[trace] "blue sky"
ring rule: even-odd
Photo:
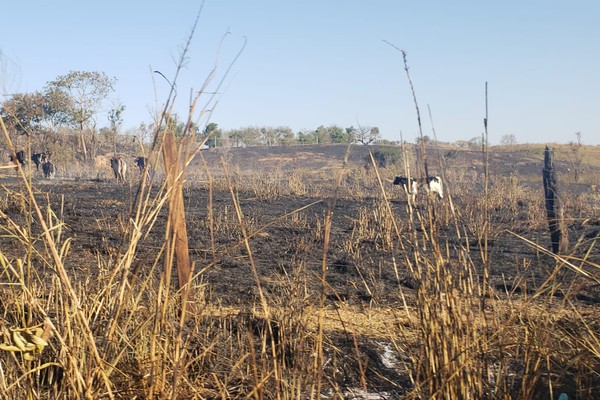
[[[186,116],[191,92],[199,90],[214,65],[218,74],[208,89],[213,91],[247,37],[246,47],[219,90],[219,100],[210,118],[224,130],[248,126],[288,126],[295,131],[316,129],[319,125],[358,126],[378,126],[385,139],[414,141],[418,133],[416,113],[400,53],[384,43],[384,39],[405,50],[422,117],[424,134],[432,136],[432,126],[441,141],[468,140],[483,133],[485,81],[488,82],[490,143],[497,144],[503,135],[514,134],[519,143],[567,143],[576,139],[575,132],[580,132],[583,143],[600,145],[600,1],[448,1],[206,0],[185,66],[178,81],[177,113]],[[39,91],[49,81],[72,70],[103,72],[118,79],[113,98],[126,106],[124,130],[149,121],[167,97],[168,85],[151,70],[159,70],[171,79],[178,59],[202,1],[110,1],[25,1],[4,1],[0,26],[0,49],[4,59],[0,77],[1,94]],[[227,36],[217,57],[220,40],[227,31]],[[428,106],[432,112],[433,126],[429,117]]]

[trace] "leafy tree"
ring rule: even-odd
[[[33,93],[17,93],[13,95],[3,103],[0,113],[8,128],[17,133],[22,134],[29,134],[38,129],[39,125],[44,119],[44,99],[43,94],[39,92]]]
[[[126,107],[121,104],[117,104],[112,108],[110,109],[107,116],[110,126],[107,133],[110,140],[115,147],[116,145],[116,138],[121,126],[123,122],[123,113]]]
[[[356,142],[357,130],[354,126],[350,126],[345,129],[347,136],[348,134],[348,139],[350,143],[352,143]]]
[[[69,110],[72,109],[72,99],[63,91],[53,88],[47,88],[44,92],[44,118],[46,124],[50,130],[55,131],[59,128],[69,123]]]
[[[352,137],[349,133],[347,129],[345,130],[335,125],[333,125],[328,128],[329,130],[329,135],[333,143],[349,143],[352,141]]]
[[[55,80],[48,83],[47,88],[48,91],[58,90],[68,95],[71,100],[70,116],[74,125],[78,126],[81,131],[98,112],[103,102],[114,90],[114,86],[116,82],[116,78],[110,78],[105,73],[99,72],[77,71],[71,71],[66,75],[60,76]]]
[[[261,129],[260,127],[261,136],[262,143],[268,146],[272,146],[276,144],[276,131],[272,128],[263,127]]]
[[[399,164],[402,160],[402,153],[400,148],[391,146],[380,146],[374,150],[373,155],[378,168],[383,168],[387,168],[386,167]],[[371,161],[370,156],[367,156],[365,160],[368,166],[372,165]]]
[[[281,126],[277,128],[276,127],[277,135],[276,133],[277,140],[279,145],[289,145],[295,142],[296,138],[294,133],[292,129],[286,126]]]
[[[181,121],[179,115],[175,113],[169,115],[166,121],[165,129],[169,131],[173,132],[175,137],[180,137],[184,134],[185,128],[185,123]]]
[[[262,134],[260,128],[256,127],[246,127],[241,129],[240,136],[241,134],[241,140],[245,146],[253,146],[261,144],[261,140]]]
[[[264,127],[260,128],[261,139],[262,143],[268,146],[273,146],[277,145],[288,144],[294,140],[294,134],[290,127],[284,126],[280,126],[275,128],[269,127]]]
[[[223,134],[221,130],[216,123],[212,122],[205,126],[204,130],[200,133],[198,138],[200,142],[205,141],[205,145],[209,147],[215,147],[222,146],[222,142]]]
[[[77,71],[71,71],[66,75],[60,76],[55,80],[48,83],[46,89],[48,91],[59,91],[70,98],[68,114],[71,123],[79,129],[80,133],[80,147],[83,152],[84,159],[88,158],[86,141],[84,135],[84,130],[92,124],[92,143],[95,143],[95,127],[93,126],[94,118],[100,110],[103,102],[107,99],[108,95],[114,91],[115,78],[111,78],[101,72]],[[92,148],[93,153],[96,148]]]
[[[241,129],[233,129],[223,132],[223,135],[227,137],[231,147],[244,147],[243,132]]]
[[[300,131],[298,134],[298,142],[301,144],[311,144],[316,143],[316,139],[312,132]]]
[[[126,107],[121,104],[117,104],[114,108],[110,109],[108,113],[108,118],[110,125],[111,130],[117,133],[123,123],[123,119],[122,115]]]
[[[61,139],[57,135],[61,126],[67,125],[68,119],[68,112],[70,99],[61,92],[51,91],[28,93],[18,93],[5,100],[0,108],[0,112],[10,132],[14,132],[18,134],[30,134],[39,135],[45,146],[47,145],[48,135],[52,135],[53,143]]]
[[[313,136],[316,144],[332,143],[331,142],[330,130],[322,125],[321,125],[313,132]]]

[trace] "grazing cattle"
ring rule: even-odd
[[[111,162],[111,167],[113,170],[117,183],[124,183],[125,181],[127,169],[127,165],[126,163],[122,158],[118,157],[114,157],[110,160]]]
[[[14,163],[15,163],[18,161],[23,167],[25,159],[25,154],[23,150],[16,152],[13,156],[11,153],[10,157],[10,161]],[[15,157],[16,155],[16,159]]]
[[[44,177],[48,179],[54,179],[56,171],[56,167],[51,161],[47,161],[42,164],[42,169]]]
[[[141,156],[136,158],[135,158],[134,162],[138,167],[141,173],[142,172],[143,172],[148,161],[146,157]]]
[[[31,160],[36,164],[36,168],[38,172],[39,171],[39,167],[48,161],[48,154],[44,152],[40,153],[35,153],[31,155]]]
[[[424,179],[417,180],[410,177],[410,186],[409,183],[409,178],[405,177],[401,177],[397,176],[393,182],[394,185],[401,185],[408,194],[411,194],[412,200],[414,201],[420,185],[423,185],[427,193],[433,193],[442,200],[443,198],[443,187],[441,178],[438,176],[429,177]]]
[[[432,176],[434,177],[429,177],[425,179],[425,189],[427,193],[434,193],[438,197],[443,200],[443,187],[441,177],[437,176]]]
[[[412,178],[404,177],[397,176],[393,182],[394,185],[399,185],[403,187],[404,191],[408,194],[410,194],[413,201],[414,202],[416,194],[417,194],[418,190],[418,181]]]

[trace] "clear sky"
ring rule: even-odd
[[[177,113],[187,116],[190,92],[199,90],[215,64],[217,75],[207,90],[214,90],[247,37],[246,47],[219,89],[218,101],[210,118],[225,130],[248,126],[288,126],[295,131],[315,129],[320,125],[357,126],[378,126],[385,139],[414,141],[418,133],[416,113],[400,53],[385,43],[384,39],[405,50],[422,117],[424,133],[444,141],[467,140],[482,135],[485,112],[485,82],[488,81],[489,139],[495,145],[503,135],[514,134],[519,143],[567,143],[576,139],[575,132],[580,132],[584,144],[600,144],[600,2],[596,0],[445,1],[363,0],[206,0],[187,60],[178,82]],[[159,70],[170,79],[174,76],[175,66],[202,2],[187,0],[161,1],[3,0],[0,27],[0,48],[4,61],[0,70],[1,94],[42,90],[46,83],[73,70],[103,72],[118,79],[113,98],[126,106],[124,130],[152,120],[152,115],[166,99],[169,84],[150,71]],[[229,33],[218,51],[222,36]]]

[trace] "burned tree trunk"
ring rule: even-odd
[[[557,178],[553,166],[550,149],[546,146],[544,159],[543,180],[545,198],[545,202],[550,233],[553,253],[558,254],[567,252],[568,248],[568,233],[564,219],[564,208],[558,193],[558,185]]]

